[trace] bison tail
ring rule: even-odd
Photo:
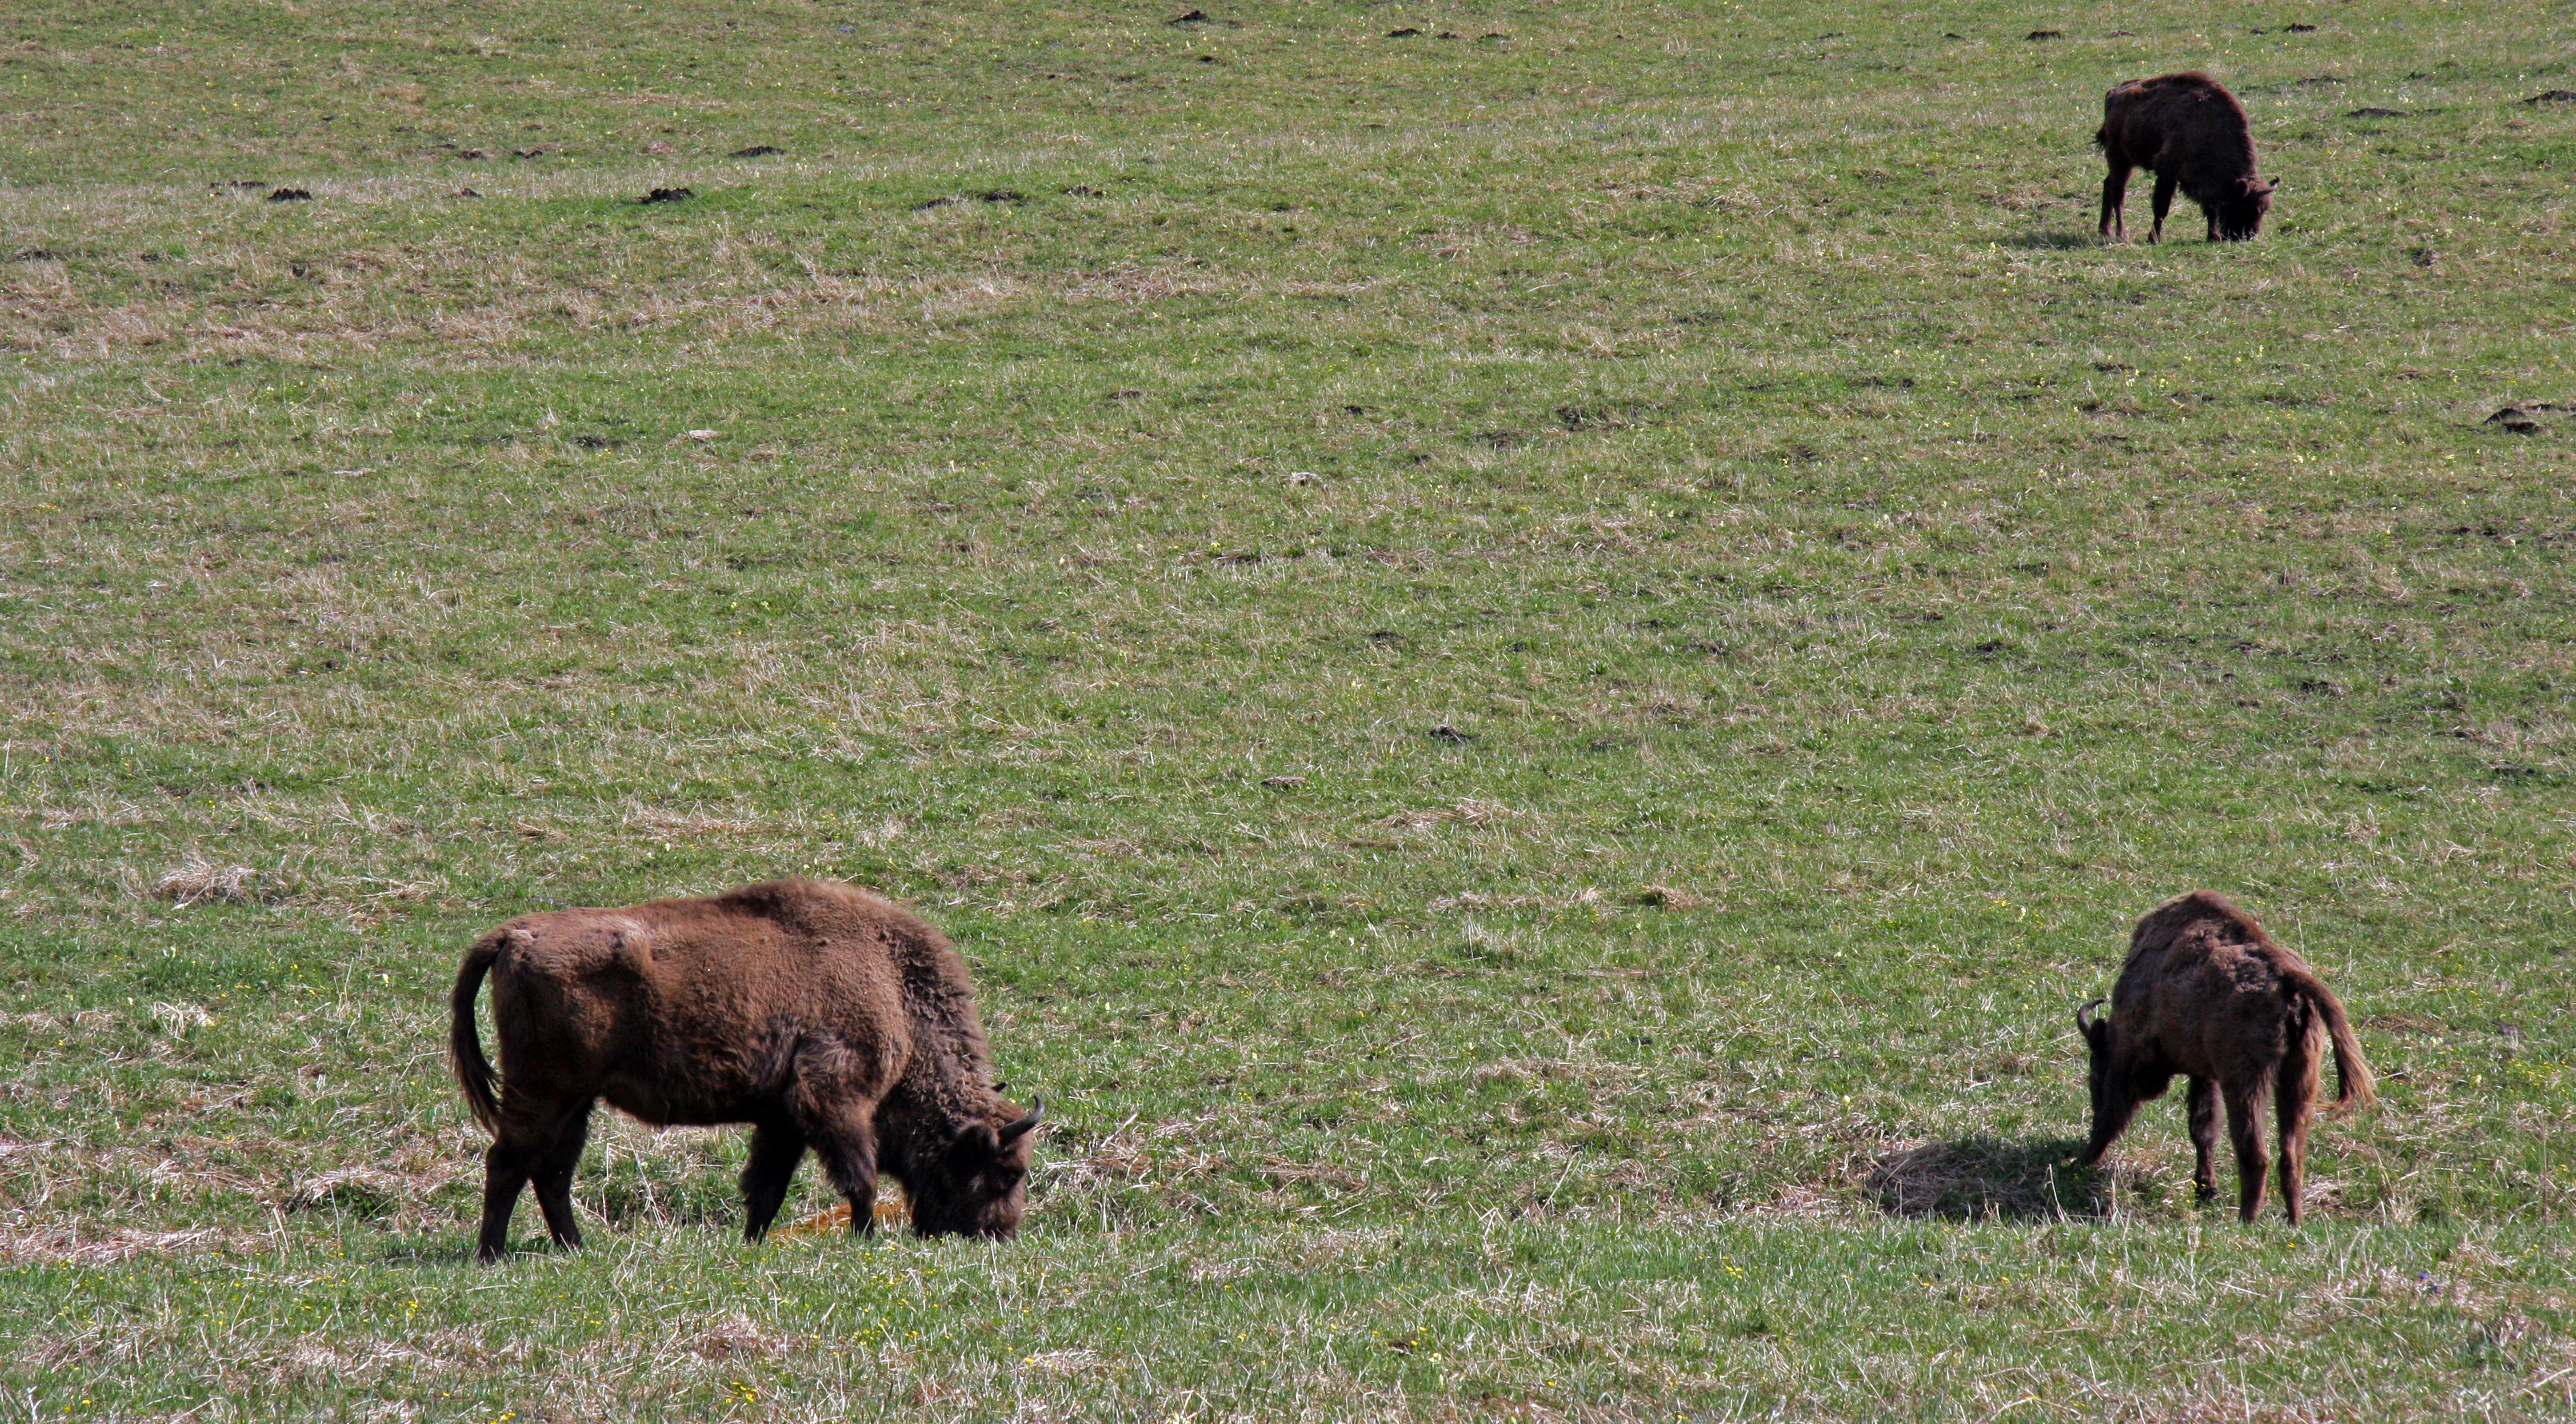
[[[451,994],[451,1026],[449,1046],[452,1067],[473,1118],[488,1131],[498,1133],[500,1112],[496,1092],[496,1075],[481,1046],[476,1028],[474,1004],[482,983],[507,942],[505,932],[495,931],[477,940],[465,955]]]
[[[2298,975],[2298,986],[2326,1026],[2331,1039],[2338,1080],[2338,1092],[2334,1102],[2335,1107],[2375,1102],[2375,1081],[2345,1011],[2333,993],[2316,976]]]

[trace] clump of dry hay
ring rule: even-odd
[[[766,1330],[744,1313],[736,1312],[712,1324],[693,1339],[692,1349],[700,1358],[712,1361],[768,1359],[787,1353],[801,1342],[796,1338]]]
[[[1104,1368],[1106,1361],[1098,1352],[1087,1348],[1069,1348],[1034,1353],[1024,1358],[1018,1367],[1022,1372],[1058,1376],[1072,1376]]]
[[[207,901],[241,902],[251,898],[251,887],[257,873],[249,866],[219,864],[192,850],[181,863],[164,874],[154,885],[155,893],[185,906]]]
[[[365,1167],[355,1167],[328,1172],[305,1180],[287,1198],[287,1209],[301,1211],[337,1209],[371,1217],[385,1215],[406,1200],[408,1183],[396,1174]]]
[[[791,1238],[839,1234],[849,1232],[852,1211],[847,1201],[834,1205],[803,1221],[776,1228],[768,1234],[774,1238]],[[873,1205],[873,1219],[879,1229],[898,1227],[908,1221],[908,1208],[900,1194],[882,1195]]]
[[[200,1005],[181,1002],[155,1002],[150,1007],[153,1018],[164,1031],[173,1035],[183,1035],[197,1028],[209,1026],[213,1021],[212,1015]]]

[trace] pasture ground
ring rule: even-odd
[[[0,1346],[0,1418],[2064,1418],[2563,1418],[2576,1409],[2576,795],[2571,189],[2576,13],[2566,2],[2206,6],[1365,4],[1136,5],[35,3],[0,23]],[[469,935],[521,910],[703,891],[794,870],[860,880],[917,902],[973,962],[1007,1077],[1054,1112],[1028,1233],[1014,1245],[732,1237],[740,1135],[604,1127],[578,1184],[593,1249],[467,1265],[480,1147],[441,1066],[442,996]],[[2136,914],[2194,884],[2230,892],[2316,961],[2359,1018],[2386,1106],[2321,1129],[2307,1231],[2194,1205],[2177,1101],[2155,1105],[2102,1174],[2063,1167],[2085,1117],[2072,1007],[2107,987]],[[2110,82],[2197,65],[2238,89],[2283,194],[2254,244],[2097,245],[2090,133]]]

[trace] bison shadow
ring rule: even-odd
[[[2106,241],[2090,230],[2072,231],[2044,231],[2028,233],[2008,239],[2001,245],[2014,248],[2029,249],[2064,250],[2108,245]]]
[[[469,1265],[474,1259],[474,1242],[472,1238],[437,1234],[420,1234],[399,1233],[390,1235],[379,1243],[370,1257],[379,1264],[448,1267]]]
[[[2108,1173],[2073,1165],[2071,1158],[2084,1144],[2080,1138],[2058,1138],[2010,1141],[1981,1136],[1927,1143],[1883,1157],[1868,1175],[1867,1186],[1884,1211],[1897,1216],[1962,1220],[2030,1221],[2109,1216],[2115,1211],[2115,1185]]]

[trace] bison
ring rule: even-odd
[[[2188,1075],[2188,1121],[2196,1152],[2195,1184],[2204,1199],[2217,1193],[2214,1164],[2218,1107],[2223,1098],[2238,1165],[2240,1219],[2254,1222],[2262,1201],[2266,1163],[2261,1116],[2268,1099],[2276,1112],[2280,1142],[2280,1186],[2291,1225],[2301,1222],[2305,1158],[2323,1048],[2330,1039],[2338,1075],[2337,1106],[2372,1100],[2372,1077],[2342,1006],[2299,955],[2276,944],[2254,920],[2217,893],[2202,889],[2168,900],[2139,921],[2106,1017],[2090,1017],[2100,998],[2078,1008],[2077,1022],[2089,1045],[2092,1133],[2079,1162],[2096,1164],[2128,1125],[2140,1102],[2161,1096],[2176,1074]]]
[[[2205,211],[2209,241],[2250,239],[2258,233],[2276,185],[2259,179],[2246,111],[2232,94],[2206,75],[2194,72],[2126,82],[2106,92],[2104,122],[2095,137],[2109,164],[2100,209],[2100,236],[2125,241],[2124,198],[2132,169],[2143,167],[2157,174],[2150,241],[2157,241],[2178,187]]]
[[[452,992],[450,1050],[471,1114],[492,1134],[478,1256],[497,1259],[521,1188],[531,1183],[554,1242],[580,1245],[568,1188],[599,1099],[653,1125],[750,1123],[755,1128],[742,1178],[748,1240],[763,1237],[808,1146],[850,1205],[853,1232],[869,1231],[879,1170],[902,1179],[916,1232],[1006,1238],[1016,1233],[1041,1103],[1025,1113],[999,1095],[965,966],[940,932],[883,898],[849,885],[787,878],[712,897],[523,915],[481,936],[466,953]],[[489,974],[500,1061],[499,1087],[476,1034],[473,1002]]]

